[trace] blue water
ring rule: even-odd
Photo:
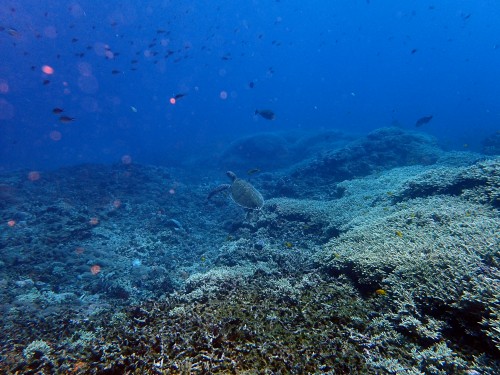
[[[500,113],[500,1],[310,0],[121,0],[0,0],[0,332],[0,373],[175,373],[378,374],[383,373],[500,374],[499,301]]]
[[[482,139],[499,130],[500,110],[500,6],[497,1],[390,1],[373,0],[311,1],[284,0],[278,1],[97,1],[91,0],[67,1],[3,0],[0,6],[0,172],[20,168],[47,169],[87,162],[116,162],[126,154],[135,162],[174,166],[194,157],[210,160],[217,158],[229,142],[242,136],[264,132],[310,131],[334,129],[362,133],[391,124],[413,130],[419,117],[433,115],[432,121],[417,130],[436,136],[445,148],[480,151]],[[255,109],[271,109],[277,116],[272,122],[254,114]],[[42,73],[44,64],[54,69],[53,75]],[[186,94],[173,105],[168,100],[178,94]],[[58,119],[62,115],[75,119],[64,124]],[[62,114],[52,114],[54,108],[64,109]]]

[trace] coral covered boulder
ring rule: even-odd
[[[287,140],[279,135],[268,133],[263,133],[238,139],[230,144],[222,154],[221,164],[229,168],[235,169],[242,168],[246,169],[256,167],[268,169],[270,168],[283,166],[287,163],[289,155],[289,146]]]
[[[420,164],[425,165],[433,164],[438,158],[441,152],[434,139],[429,136],[420,133],[408,132],[398,128],[381,128],[356,141],[352,142],[341,149],[325,152],[309,160],[294,171],[292,176],[296,178],[317,178],[329,181],[340,181],[357,177],[362,177],[377,171],[403,166]]]

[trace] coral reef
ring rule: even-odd
[[[256,167],[268,169],[286,165],[289,160],[290,147],[289,143],[284,137],[270,133],[263,133],[239,139],[228,145],[221,156],[221,164],[227,169],[240,169],[245,170]]]
[[[307,185],[301,184],[299,189],[303,194],[323,187],[327,190],[331,189],[328,185],[345,180],[366,176],[381,170],[410,165],[430,165],[437,161],[442,152],[432,138],[423,134],[406,132],[399,128],[383,128],[373,132],[362,138],[354,141],[337,150],[326,151],[301,163],[291,174],[292,178],[300,180],[307,181]]]
[[[483,147],[482,152],[487,155],[499,155],[500,153],[500,131],[498,131],[485,138],[482,143]]]
[[[392,129],[383,129],[345,147],[323,152],[308,160],[278,171],[258,174],[251,181],[266,199],[262,209],[247,211],[223,198],[205,199],[224,171],[186,171],[136,165],[82,166],[43,173],[38,181],[29,181],[22,172],[0,177],[0,194],[7,200],[0,207],[1,322],[0,373],[137,373],[144,374],[233,373],[448,374],[452,373],[493,374],[500,373],[500,257],[499,216],[500,159],[469,153],[442,152],[425,136]]]
[[[252,135],[235,140],[226,147],[220,157],[220,165],[227,169],[234,169],[242,172],[256,167],[267,171],[278,168],[287,168],[297,162],[322,152],[339,149],[355,138],[353,136],[337,131],[332,130],[315,133],[263,133]]]

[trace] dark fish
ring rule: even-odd
[[[265,119],[270,120],[274,120],[275,118],[276,117],[274,112],[268,109],[260,110],[256,109],[255,112],[256,115],[259,115]]]
[[[46,80],[43,80],[42,84],[43,82],[43,85],[47,85],[50,84],[50,80],[44,79]]]
[[[179,93],[181,94],[177,94],[174,96],[174,100],[175,98],[176,100],[181,98],[187,95],[188,94]]]
[[[70,123],[74,121],[75,119],[75,118],[67,116],[61,116],[59,119],[60,122],[63,123]]]
[[[258,168],[254,168],[247,171],[247,173],[248,175],[252,175],[260,172],[261,170]]]
[[[52,113],[55,114],[62,114],[60,113],[64,112],[64,110],[60,108],[56,107],[57,108],[53,108]]]
[[[252,80],[250,83],[249,81],[249,85],[248,83],[249,88],[254,88],[255,86],[255,84]]]
[[[432,120],[433,116],[432,115],[430,116],[425,116],[417,120],[415,124],[416,127],[420,127],[428,123]]]
[[[417,52],[417,51],[416,47],[415,49],[412,49],[411,54],[413,54]]]
[[[118,74],[123,73],[119,70],[114,69],[114,70],[111,71],[111,73],[115,75]]]
[[[7,31],[10,36],[18,36],[19,34],[17,30],[13,28],[8,28]]]

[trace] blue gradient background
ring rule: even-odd
[[[337,129],[359,134],[393,123],[412,130],[418,117],[433,115],[433,121],[418,129],[436,136],[445,148],[479,150],[481,140],[500,129],[500,4],[496,1],[384,1],[380,0],[304,1],[291,0],[271,1],[95,1],[91,0],[67,1],[3,0],[0,4],[0,160],[0,172],[19,168],[47,169],[87,162],[115,162],[127,154],[134,162],[175,165],[198,158],[215,161],[229,141],[246,135],[264,132],[309,131]],[[274,110],[277,119],[271,122],[253,114],[256,108]],[[51,112],[54,107],[64,108],[65,114],[77,120],[66,125]],[[187,94],[174,105],[169,104],[169,98],[178,93]],[[45,63],[56,70],[48,77],[40,69]],[[54,142],[49,135],[54,131],[61,133],[62,139]],[[106,60],[104,44],[113,52],[113,58]],[[91,70],[91,78],[81,75],[83,67]],[[175,52],[169,58],[164,57],[169,49]],[[51,84],[43,85],[43,79],[49,79]]]

